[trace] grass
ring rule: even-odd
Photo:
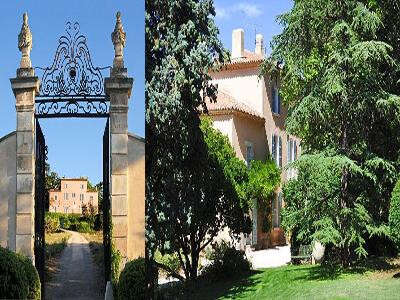
[[[103,237],[103,232],[101,231],[93,231],[95,232],[87,233],[81,233],[89,243],[89,245],[91,252],[94,263],[95,262],[96,266],[99,270],[100,274],[104,274],[104,258]],[[101,276],[102,280],[104,280],[104,276]]]
[[[179,291],[175,288],[175,293],[170,294],[171,299],[400,299],[400,280],[399,276],[400,268],[400,259],[389,261],[376,259],[361,266],[349,269],[343,269],[336,267],[325,267],[318,265],[289,266],[253,271],[249,274],[233,279],[216,282],[209,282],[200,279],[196,284],[188,285]]]
[[[50,281],[52,277],[57,271],[57,259],[66,246],[68,240],[71,234],[63,231],[60,231],[55,233],[46,233],[45,237],[46,247],[46,261],[45,265],[46,273],[46,277]]]

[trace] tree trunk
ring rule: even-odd
[[[199,257],[199,253],[196,252],[198,251],[194,251],[193,253],[192,251],[191,260],[192,260],[191,264],[190,273],[190,279],[191,281],[195,281],[197,279],[198,273],[198,267]]]

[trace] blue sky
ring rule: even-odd
[[[270,52],[270,43],[273,36],[281,32],[281,27],[276,21],[276,17],[281,14],[288,11],[293,7],[293,0],[240,0],[236,1],[228,0],[215,0],[215,5],[217,14],[216,23],[220,30],[220,37],[225,47],[231,49],[232,30],[238,28],[243,28],[245,32],[245,48],[254,52],[255,44],[255,32],[259,33],[264,35],[264,41],[268,55]]]
[[[127,37],[127,42],[125,50],[125,65],[128,69],[128,74],[135,79],[130,105],[128,126],[129,131],[144,137],[144,0],[127,1],[123,0],[80,0],[58,1],[51,0],[39,1],[17,0],[19,1],[0,1],[1,50],[0,54],[0,137],[16,130],[15,101],[10,85],[9,78],[15,77],[16,68],[19,66],[20,56],[17,46],[17,37],[21,28],[23,12],[28,12],[30,26],[33,36],[33,48],[31,54],[31,58],[33,66],[45,67],[51,65],[58,42],[58,38],[65,33],[65,22],[70,21],[78,21],[80,25],[80,30],[86,37],[94,66],[112,66],[114,51],[110,36],[115,24],[115,14],[119,9],[122,14],[122,20]],[[103,119],[63,119],[45,120],[41,119],[41,125],[49,150],[48,161],[53,169],[57,171],[59,175],[68,177],[87,176],[94,184],[102,179],[102,139],[105,123]]]

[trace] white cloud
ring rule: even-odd
[[[233,9],[236,11],[244,13],[247,17],[257,17],[261,15],[262,13],[262,11],[257,5],[248,3],[242,3],[244,2],[237,4]]]
[[[260,16],[263,12],[259,7],[258,5],[245,2],[241,2],[232,6],[226,7],[222,7],[216,6],[216,17],[222,19],[229,18],[233,15],[238,13],[242,13],[243,14],[247,17],[251,18]]]
[[[216,7],[215,9],[216,13],[216,17],[219,18],[227,18],[229,16],[229,12],[226,10],[228,9]]]

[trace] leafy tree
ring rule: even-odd
[[[236,210],[235,193],[230,192],[229,199],[225,192],[229,183],[215,157],[209,155],[200,128],[199,107],[205,108],[205,97],[209,97],[214,102],[216,98],[216,89],[209,81],[208,71],[216,62],[224,60],[224,53],[213,18],[215,13],[212,0],[146,0],[145,34],[146,42],[146,199],[146,235],[147,263],[151,262],[156,247],[165,253],[181,253],[180,260],[187,278],[197,278],[198,254],[208,242],[205,236],[213,236],[220,226],[228,220],[226,214],[229,209]],[[152,274],[152,265],[148,264],[147,270]],[[154,281],[148,278],[150,285]],[[226,204],[221,206],[223,200]]]
[[[102,212],[103,198],[103,183],[102,181],[97,184],[96,184],[94,188],[98,191],[98,208],[100,214]]]
[[[55,172],[50,170],[50,166],[47,162],[46,164],[45,171],[45,179],[46,199],[46,207],[47,211],[49,209],[49,205],[51,205],[49,197],[49,190],[52,189],[58,190],[60,189],[61,181],[59,175]]]
[[[398,163],[400,140],[400,105],[398,80],[399,32],[392,31],[399,26],[399,5],[391,1],[364,1],[348,0],[339,2],[331,0],[296,0],[291,11],[279,17],[284,32],[273,39],[273,56],[263,65],[261,73],[271,72],[275,74],[279,72],[273,62],[284,61],[284,68],[280,73],[281,91],[289,110],[287,125],[288,130],[302,139],[302,152],[307,154],[296,165],[299,171],[298,179],[290,182],[285,189],[286,210],[282,222],[297,233],[297,238],[306,240],[316,238],[340,251],[340,262],[347,266],[353,259],[367,255],[366,247],[372,238],[384,239],[388,235],[387,224],[390,195],[399,171]],[[305,222],[294,221],[297,217]]]
[[[272,198],[281,181],[281,172],[274,161],[268,158],[266,161],[254,160],[250,164],[248,180],[246,187],[246,197],[249,204],[251,206],[257,205],[259,209],[259,213],[263,214],[263,231],[268,232],[272,226],[270,220],[272,209]]]
[[[389,217],[389,223],[391,236],[397,247],[400,251],[400,181],[398,181],[393,191],[391,201]]]

